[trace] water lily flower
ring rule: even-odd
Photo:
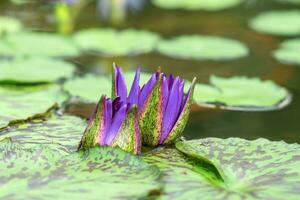
[[[186,95],[184,92],[184,80],[179,77],[173,77],[173,75],[167,75],[159,71],[153,74],[147,83],[140,88],[139,85],[140,69],[137,69],[135,77],[128,98],[127,93],[126,85],[121,68],[114,66],[113,75],[113,80],[112,97],[119,97],[124,101],[137,104],[138,106],[139,122],[143,144],[153,146],[172,143],[182,134],[188,120],[191,108],[196,77],[193,81]]]
[[[138,123],[137,106],[132,104],[121,101],[119,97],[113,100],[102,96],[93,113],[89,120],[87,127],[84,133],[80,143],[78,149],[85,149],[93,147],[98,145],[103,146],[119,147],[124,150],[135,154],[139,154],[141,150],[141,145],[140,132]]]

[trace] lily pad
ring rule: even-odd
[[[299,35],[300,33],[300,10],[289,10],[285,11],[268,11],[264,13],[260,14],[250,21],[250,27],[255,30],[259,32],[276,35],[285,36],[292,36]]]
[[[98,102],[100,98],[102,95],[111,96],[111,83],[111,79],[108,78],[104,76],[88,74],[82,77],[78,77],[68,81],[63,85],[63,89],[69,93],[72,96],[78,97],[83,100],[89,102],[94,102],[94,103]]]
[[[208,0],[210,1],[204,0],[175,0],[177,1],[171,0],[152,0],[153,4],[157,6],[166,9],[176,9],[195,10],[205,10],[212,11],[225,9],[238,5],[244,1],[242,0]]]
[[[52,33],[38,32],[18,32],[20,33],[6,35],[0,42],[0,55],[12,57],[17,56],[42,56],[53,57],[74,56],[79,56],[79,51],[74,43],[71,39],[66,36],[64,36]]]
[[[86,126],[86,121],[78,117],[64,115],[66,116],[53,116],[45,121],[38,120],[31,122],[25,122],[17,125],[8,129],[3,130],[0,134],[0,141],[5,138],[11,138],[12,142],[17,142],[23,145],[24,148],[31,148],[39,144],[48,145],[57,144],[61,146],[64,150],[69,151],[75,151],[83,134],[84,130]]]
[[[163,148],[153,151],[144,155],[142,158],[150,164],[157,166],[162,173],[162,181],[164,184],[164,189],[161,196],[162,199],[187,200],[185,199],[202,199],[206,200],[215,199],[214,195],[218,194],[219,190],[224,184],[223,180],[218,173],[216,168],[212,165],[205,161],[196,159],[192,159],[185,155],[179,151],[173,148]]]
[[[300,0],[276,0],[283,3],[289,3],[296,4],[300,5]]]
[[[186,59],[207,60],[231,60],[240,58],[245,56],[248,54],[248,50],[246,46],[240,42],[235,40],[212,36],[196,35],[184,36],[180,36],[169,40],[165,40],[160,42],[157,47],[158,52],[176,58]]]
[[[214,76],[210,78],[210,85],[201,84],[197,84],[195,89],[194,96],[194,100],[199,104],[214,104],[225,107],[228,107],[228,109],[246,109],[253,110],[257,109],[265,107],[280,107],[279,104],[286,105],[287,103],[284,101],[289,99],[289,95],[288,91],[284,88],[279,86],[275,83],[269,80],[263,81],[258,78],[237,77],[225,78]]]
[[[48,148],[47,146],[41,146],[28,150],[24,149],[21,145],[11,143],[5,140],[0,146],[0,165],[1,171],[0,180],[0,199],[39,199],[43,200],[58,199],[129,199],[145,199],[151,191],[160,189],[158,179],[160,174],[157,168],[146,163],[137,157],[116,148],[102,147],[93,148],[87,151],[81,151],[68,154],[63,154]]]
[[[59,86],[53,85],[48,86],[38,86],[22,87],[4,86],[0,87],[0,111],[1,109],[0,117],[0,129],[6,126],[11,122],[21,120],[25,120],[32,117],[43,114],[56,105],[66,100],[67,96],[62,92]]]
[[[146,31],[130,29],[119,31],[111,29],[86,29],[88,30],[83,30],[75,34],[74,38],[79,47],[84,51],[92,51],[104,54],[110,56],[120,56],[133,55],[151,52],[154,48],[160,37],[157,34]]]
[[[131,71],[129,72],[125,72],[124,75],[125,81],[128,87],[131,87],[132,84],[135,76],[135,72]],[[141,72],[140,75],[140,86],[141,86],[146,83],[147,83],[147,82],[151,77],[152,74],[148,73]]]
[[[63,87],[71,96],[79,97],[81,99],[88,102],[92,102],[94,103],[98,102],[101,96],[105,95],[109,97],[111,96],[111,87],[112,81],[110,76],[107,77],[103,75],[99,75],[87,74],[86,76],[80,77],[75,78],[66,82]],[[136,72],[125,72],[124,74],[125,80],[128,86],[132,86],[131,85],[134,79],[135,73]],[[151,75],[152,74],[145,73],[141,73],[140,80],[140,85],[146,83],[149,79]]]
[[[298,39],[290,39],[285,41],[281,44],[279,49],[274,51],[274,57],[280,61],[281,62],[291,64],[296,64],[300,65],[300,38],[296,38]]]
[[[11,17],[5,16],[0,16],[0,35],[7,33],[14,33],[20,31],[22,28],[22,23],[17,19]]]
[[[260,199],[287,199],[298,199],[300,194],[300,159],[299,155],[300,147],[298,144],[288,144],[284,142],[274,142],[264,139],[259,139],[252,141],[236,138],[222,139],[212,138],[198,140],[182,141],[176,143],[176,147],[191,158],[202,160],[211,163],[215,166],[222,178],[224,184],[216,187],[212,185],[211,189],[201,193],[201,199]],[[180,185],[187,185],[187,183],[183,183]],[[198,194],[200,195],[200,190]]]
[[[0,61],[0,81],[9,81],[21,83],[35,83],[50,82],[54,82],[62,78],[68,78],[72,76],[76,69],[74,65],[60,60],[56,60],[47,58],[20,58],[9,61]]]

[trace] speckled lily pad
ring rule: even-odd
[[[163,54],[176,58],[186,59],[205,60],[231,60],[240,58],[248,55],[248,50],[246,46],[242,43],[238,41],[231,39],[222,38],[213,36],[195,35],[185,36],[181,36],[168,40],[160,41],[157,47],[157,51]]]
[[[99,147],[84,151],[75,152],[70,154],[66,154],[50,149],[46,146],[39,146],[29,150],[25,149],[20,145],[6,141],[0,142],[0,165],[1,171],[0,180],[0,199],[38,199],[42,200],[63,199],[87,199],[91,200],[106,199],[145,199],[151,191],[160,189],[158,179],[160,174],[156,167],[147,164],[135,156],[116,148],[103,147]]]
[[[104,54],[110,56],[118,56],[133,55],[138,54],[147,53],[153,50],[155,46],[159,39],[159,37],[157,34],[146,31],[129,29],[121,31],[110,29],[86,29],[88,30],[83,30],[75,34],[74,38],[79,47],[84,51],[92,51]]]
[[[213,199],[217,200],[226,199],[278,199],[298,199],[300,194],[300,159],[299,155],[300,147],[298,144],[288,144],[284,142],[272,142],[265,139],[259,139],[252,141],[236,138],[222,139],[212,138],[198,140],[182,141],[176,143],[176,147],[191,158],[201,160],[206,163],[210,163],[214,165],[218,171],[222,179],[223,184],[215,185],[211,183],[212,188],[202,191],[196,192],[195,184],[191,181],[189,187],[190,191],[186,187],[186,193],[195,199],[196,195],[201,199]],[[188,185],[190,182],[182,182],[181,185]]]
[[[21,83],[33,83],[50,82],[54,82],[62,78],[68,78],[72,76],[76,69],[74,65],[60,60],[56,60],[48,58],[23,58],[19,59],[14,59],[10,61],[0,61],[0,81],[9,81]]]
[[[168,199],[181,200],[192,199],[190,200],[202,199],[206,200],[215,199],[214,197],[215,193],[218,193],[218,186],[223,185],[221,178],[218,174],[216,168],[208,163],[201,160],[191,159],[187,156],[175,149],[171,148],[163,148],[151,152],[144,155],[142,158],[150,164],[157,166],[162,173],[162,181],[164,184],[164,189],[161,195],[161,199]]]
[[[273,54],[276,59],[283,63],[294,64],[300,65],[300,38],[296,38],[298,39],[290,39],[285,41],[281,44],[279,49],[275,50]]]
[[[32,122],[25,122],[17,125],[8,129],[3,130],[0,134],[0,141],[4,138],[11,138],[12,142],[17,142],[22,144],[24,148],[31,148],[40,144],[46,145],[59,144],[63,150],[70,151],[75,151],[83,134],[84,130],[86,126],[86,121],[78,117],[64,115],[66,116],[53,116],[45,121],[40,120],[36,120]]]
[[[53,57],[74,56],[79,56],[79,51],[74,43],[71,39],[66,36],[64,36],[52,33],[34,32],[18,32],[20,33],[6,35],[0,42],[0,56],[7,56],[11,57],[18,56],[44,56]]]
[[[250,21],[250,27],[255,30],[259,32],[276,35],[285,36],[292,36],[299,35],[300,33],[300,10],[289,10],[285,11],[268,11],[264,13],[260,14]]]
[[[11,17],[5,16],[0,16],[0,37],[1,35],[1,34],[10,33],[14,33],[20,31],[22,28],[22,23],[17,19]]]
[[[269,107],[273,108],[280,107],[279,104],[289,98],[289,92],[284,88],[279,86],[275,83],[271,81],[263,81],[258,78],[237,77],[225,78],[214,76],[210,78],[210,85],[201,84],[197,84],[195,90],[194,95],[194,99],[199,105],[208,104],[222,106],[226,109],[236,109],[247,110],[266,109]]]
[[[13,121],[24,120],[32,117],[38,115],[45,113],[49,109],[58,103],[65,101],[67,97],[61,90],[59,86],[53,85],[48,86],[36,86],[24,87],[4,86],[0,87],[0,111],[1,109],[0,116],[0,129],[6,126]]]
[[[242,0],[152,0],[153,3],[157,6],[166,9],[176,9],[195,10],[207,10],[212,11],[225,9],[238,5],[244,1]]]

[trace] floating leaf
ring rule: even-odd
[[[206,1],[208,0],[175,0],[177,1],[171,0],[152,0],[153,3],[157,6],[166,9],[176,9],[195,10],[207,10],[212,11],[225,9],[238,5],[244,1],[242,0],[212,0]]]
[[[147,164],[137,157],[116,148],[102,147],[93,148],[87,151],[81,151],[68,154],[63,154],[43,146],[38,147],[29,150],[25,150],[19,145],[5,141],[0,144],[0,165],[1,171],[0,180],[0,199],[39,199],[43,200],[58,199],[129,199],[145,199],[151,191],[160,189],[158,179],[160,174],[156,167]]]
[[[133,82],[135,76],[135,72],[131,71],[129,72],[125,72],[124,75],[125,81],[127,86],[131,86]],[[150,78],[152,74],[148,73],[143,73],[142,71],[140,74],[140,86],[144,85]]]
[[[286,36],[290,36],[299,35],[300,33],[300,10],[289,10],[287,11],[270,11],[260,14],[250,21],[250,27],[255,30],[259,32],[270,34]]]
[[[275,58],[284,63],[296,64],[300,65],[300,38],[296,38],[298,39],[291,39],[284,41],[279,49],[274,51],[274,54],[273,54]]]
[[[46,145],[57,144],[61,145],[65,150],[72,151],[76,150],[83,133],[86,126],[86,122],[79,117],[71,116],[53,116],[45,121],[38,120],[31,122],[25,122],[17,125],[8,129],[3,130],[0,134],[0,141],[4,138],[11,138],[12,141],[17,142],[23,144],[23,148],[31,148],[40,144]]]
[[[59,86],[53,85],[48,86],[42,86],[20,87],[4,86],[0,87],[0,108],[1,112],[0,113],[0,129],[8,125],[10,121],[22,120],[42,114],[55,105],[64,101],[68,97],[63,93],[62,93]]]
[[[17,19],[11,17],[5,16],[0,16],[0,35],[4,33],[14,33],[20,31],[22,28],[22,23]]]
[[[240,42],[235,40],[217,37],[212,36],[194,35],[188,36],[181,36],[174,38],[170,40],[161,41],[158,45],[157,49],[160,53],[176,58],[186,59],[209,60],[230,60],[235,59],[246,56],[248,54],[248,50],[246,46]]]
[[[284,142],[272,142],[265,139],[259,139],[252,141],[236,138],[222,139],[212,138],[198,140],[182,141],[176,143],[176,147],[181,151],[192,158],[201,160],[212,163],[216,167],[224,182],[224,185],[215,186],[213,183],[211,188],[205,192],[198,192],[198,195],[202,195],[201,199],[263,199],[289,199],[298,199],[300,194],[300,159],[299,155],[300,147],[298,144],[288,144]],[[180,185],[188,185],[183,183]]]
[[[289,3],[296,4],[300,5],[300,0],[276,0],[283,3]]]
[[[164,184],[164,189],[161,198],[164,199],[185,200],[188,199],[202,199],[206,200],[217,199],[213,198],[219,194],[220,187],[224,185],[222,180],[215,167],[207,162],[203,161],[204,160],[191,159],[182,153],[175,149],[171,148],[163,148],[146,154],[142,157],[145,161],[158,167],[162,173],[162,181]]]
[[[83,30],[75,34],[74,38],[80,48],[84,51],[93,51],[105,54],[111,56],[123,56],[127,55],[136,54],[147,53],[153,50],[155,45],[159,39],[159,37],[157,34],[145,31],[129,29],[121,31],[117,31],[112,29],[89,29],[87,30]]]
[[[86,101],[97,103],[100,98],[102,95],[106,95],[109,97],[111,96],[112,82],[110,76],[106,77],[107,76],[97,75],[88,74],[82,77],[78,77],[72,80],[67,81],[64,85],[63,88],[73,96],[76,96]],[[132,83],[134,78],[135,72],[127,72],[125,73],[124,74],[126,83],[131,86]],[[152,74],[145,73],[141,73],[140,80],[141,85],[147,82]]]
[[[72,80],[67,81],[64,85],[63,88],[73,96],[75,96],[87,101],[97,103],[100,98],[103,95],[111,96],[111,91],[112,87],[111,84],[111,80],[103,76],[89,74],[82,77],[78,77]]]
[[[257,78],[238,77],[226,78],[212,76],[210,79],[210,84],[212,85],[197,84],[194,94],[194,99],[198,104],[209,103],[207,104],[214,103],[229,106],[245,108],[249,107],[249,110],[254,109],[257,107],[270,107],[275,106],[290,96],[286,89],[279,86],[271,81],[263,81]]]
[[[62,36],[57,34],[50,33],[34,32],[18,32],[20,33],[6,35],[0,42],[0,55],[5,56],[48,56],[52,57],[73,56],[79,56],[79,51],[76,46],[71,39],[66,36]]]
[[[0,81],[11,81],[21,83],[33,83],[50,82],[54,82],[61,78],[68,78],[72,76],[75,71],[75,66],[69,63],[60,60],[56,60],[47,58],[20,58],[22,59],[17,59],[6,61],[0,61]]]

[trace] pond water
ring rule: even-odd
[[[295,8],[295,6],[280,4],[273,0],[266,0],[260,1],[250,0],[245,4],[228,10],[215,12],[195,11],[170,11],[160,9],[150,5],[145,8],[141,13],[129,15],[125,23],[117,26],[116,28],[133,28],[144,29],[159,33],[165,37],[175,36],[185,34],[202,34],[227,37],[239,40],[246,44],[250,50],[250,55],[240,59],[232,61],[194,61],[175,59],[154,53],[125,57],[106,57],[86,55],[72,60],[78,67],[77,73],[94,72],[99,74],[110,73],[112,62],[116,62],[127,70],[132,69],[139,65],[146,72],[154,72],[159,65],[165,72],[179,75],[190,80],[196,75],[199,82],[207,82],[210,75],[226,76],[243,75],[272,80],[288,89],[293,94],[293,101],[289,106],[281,110],[268,112],[243,112],[206,109],[198,109],[191,114],[190,120],[185,131],[185,137],[190,138],[218,137],[222,138],[237,137],[251,139],[262,137],[274,140],[284,140],[288,142],[300,142],[300,67],[281,64],[272,57],[271,52],[287,37],[279,37],[258,33],[250,29],[247,25],[250,19],[263,11]],[[1,0],[0,5],[0,15],[5,14],[15,16],[21,19],[27,27],[34,30],[55,31],[54,19],[51,15],[51,6],[38,3],[32,3],[19,6],[14,6],[6,0]],[[102,27],[113,26],[99,21],[95,9],[95,5],[91,4],[83,10],[76,23],[75,30],[92,27]],[[91,106],[78,106],[70,106],[69,112],[75,113],[87,116],[91,110]]]

